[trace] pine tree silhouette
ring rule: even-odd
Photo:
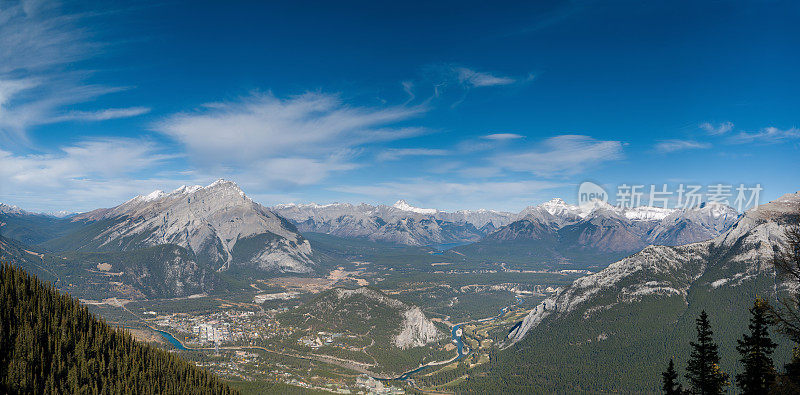
[[[697,338],[697,342],[691,342],[692,352],[687,368],[687,373],[685,376],[689,381],[693,393],[705,395],[714,395],[723,393],[725,387],[729,384],[728,381],[729,376],[720,369],[719,364],[720,358],[718,352],[718,347],[712,338],[713,332],[711,329],[706,312],[702,311],[700,317],[696,320]]]
[[[674,368],[674,364],[672,359],[670,359],[668,367],[666,371],[662,373],[663,385],[662,389],[666,395],[679,395],[683,393],[681,384],[677,382],[678,376]]]
[[[744,371],[736,376],[737,386],[742,389],[743,394],[765,394],[776,380],[776,373],[771,356],[777,344],[772,341],[768,332],[768,322],[767,317],[769,306],[763,299],[757,298],[753,307],[749,309],[751,316],[749,327],[751,334],[745,334],[738,342],[737,350],[741,355],[740,361],[744,367]]]

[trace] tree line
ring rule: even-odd
[[[128,333],[117,330],[95,317],[75,300],[16,267],[4,262],[0,268],[0,393],[86,393],[103,394],[108,393],[131,394],[227,394],[236,392],[211,373],[188,363],[172,353],[138,342]]]

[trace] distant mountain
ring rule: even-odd
[[[554,199],[538,206],[528,207],[519,214],[519,219],[494,231],[477,243],[455,249],[468,255],[492,256],[497,259],[537,262],[556,262],[582,264],[592,264],[601,266],[640,250],[649,244],[664,245],[680,245],[706,240],[715,237],[730,227],[738,217],[738,213],[731,207],[717,204],[704,204],[698,207],[678,210],[650,207],[622,208],[599,202],[583,206],[568,205],[562,199]]]
[[[79,222],[72,222],[67,219],[46,214],[33,213],[24,210],[16,206],[12,206],[0,203],[0,235],[30,245],[40,243],[63,235],[81,226]]]
[[[793,193],[747,212],[730,227],[714,239],[681,246],[648,246],[638,253],[612,264],[598,273],[579,279],[558,294],[545,300],[511,331],[508,337],[515,344],[501,356],[503,367],[495,366],[493,371],[516,377],[527,377],[523,372],[535,370],[523,384],[551,390],[572,391],[578,390],[606,392],[621,391],[645,392],[658,390],[659,376],[669,358],[674,356],[676,363],[688,359],[688,344],[694,335],[693,322],[702,309],[708,311],[723,358],[722,368],[731,374],[736,368],[735,340],[747,329],[747,310],[757,295],[774,301],[779,294],[795,287],[777,275],[772,263],[775,250],[785,245],[784,232],[787,226],[800,223],[800,193]],[[682,226],[707,229],[710,234],[725,228],[722,218],[730,214],[723,206],[705,206],[687,213],[674,212],[660,221],[660,225],[678,223]],[[775,333],[781,345],[776,355],[776,367],[789,359],[791,345]],[[547,378],[555,373],[556,363],[561,383]],[[590,368],[586,364],[587,360],[594,361]],[[710,224],[721,220],[716,228]],[[659,236],[664,232],[650,232]]]
[[[310,272],[314,263],[310,244],[298,234],[294,225],[254,202],[232,181],[219,180],[207,186],[182,187],[170,193],[156,191],[145,196],[138,196],[118,206],[108,209],[100,209],[73,216],[69,220],[74,223],[84,223],[83,227],[62,237],[47,242],[42,245],[55,250],[100,251],[129,251],[166,244],[179,246],[191,252],[200,263],[212,265],[219,271],[227,270],[234,265],[251,267],[263,270],[287,272]]]
[[[486,210],[448,212],[411,206],[401,199],[392,206],[381,205],[375,206],[364,204],[355,205],[338,203],[322,205],[314,204],[285,204],[274,206],[271,210],[295,223],[301,232],[313,232],[324,233],[342,237],[355,237],[366,238],[370,240],[419,246],[458,242],[470,242],[477,241],[486,234],[511,221],[514,215],[510,213]]]
[[[27,211],[23,210],[17,206],[0,203],[0,214],[5,214],[18,215],[29,214]]]
[[[0,215],[4,214],[19,215],[35,215],[52,217],[57,218],[63,218],[71,216],[77,213],[69,211],[63,210],[45,212],[29,212],[18,207],[14,205],[7,205],[3,203],[0,203]]]
[[[659,221],[657,225],[648,231],[647,240],[649,244],[662,245],[682,245],[713,238],[725,232],[739,217],[738,213],[730,207],[716,204],[703,204],[697,208],[677,210]]]
[[[308,273],[316,269],[310,243],[299,234],[292,223],[254,202],[233,182],[219,180],[207,186],[184,186],[171,192],[155,191],[147,195],[141,195],[113,208],[101,209],[64,218],[30,213],[12,206],[0,205],[0,236],[19,243],[37,257],[26,269],[33,270],[37,275],[52,276],[59,272],[70,284],[70,292],[84,298],[95,299],[115,296],[135,298],[148,297],[178,297],[240,286],[222,277],[262,276],[285,272]]]
[[[474,249],[490,251],[493,244],[508,242],[522,244],[526,241],[533,242],[531,248],[557,250],[562,246],[543,244],[559,242],[566,248],[584,250],[588,245],[590,250],[608,253],[618,258],[620,253],[633,253],[650,244],[679,245],[713,238],[733,223],[738,215],[732,207],[717,205],[704,205],[697,208],[678,210],[654,207],[619,208],[600,202],[585,206],[573,206],[557,198],[536,206],[530,206],[518,213],[513,213],[489,210],[465,210],[450,212],[412,206],[402,199],[391,206],[360,204],[284,204],[275,206],[270,209],[293,222],[301,232],[325,233],[341,237],[355,237],[378,241],[421,246],[448,243],[469,243],[483,240],[484,246],[461,247],[466,250]],[[568,259],[556,253],[542,255],[550,261]]]

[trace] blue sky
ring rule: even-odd
[[[782,1],[724,2],[534,2],[525,6],[514,2],[311,2],[243,2],[221,6],[212,2],[152,3],[0,1],[0,201],[36,211],[83,210],[110,206],[155,189],[172,190],[183,184],[207,184],[220,177],[234,180],[254,199],[266,205],[289,202],[350,202],[389,203],[402,198],[416,205],[450,210],[488,208],[514,211],[558,196],[575,203],[578,183],[588,180],[602,184],[613,194],[619,184],[667,185],[761,184],[761,203],[800,189],[797,159],[800,148],[800,72],[800,6]]]

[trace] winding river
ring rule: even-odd
[[[412,370],[405,372],[401,375],[394,378],[391,380],[408,380],[412,375],[432,366],[442,365],[454,362],[459,360],[465,356],[464,349],[464,344],[462,340],[462,333],[461,329],[462,325],[472,322],[483,323],[493,321],[499,319],[508,311],[511,306],[506,306],[501,309],[499,313],[495,316],[485,318],[476,320],[463,322],[455,325],[451,328],[451,335],[452,341],[457,345],[457,356],[451,359],[451,360],[426,364]],[[521,301],[517,295],[515,302],[520,303]],[[388,381],[388,379],[374,377],[383,381]]]
[[[481,323],[496,320],[503,316],[508,311],[509,306],[503,307],[498,315],[482,319],[460,323],[455,325],[451,328],[451,337],[456,346],[457,354],[454,358],[446,361],[436,362],[430,363],[405,372],[399,376],[390,379],[378,377],[372,377],[381,381],[400,380],[404,381],[409,379],[413,375],[429,367],[441,365],[454,362],[459,360],[465,356],[464,349],[464,344],[462,340],[462,333],[461,326],[469,322],[476,322]],[[178,350],[188,350],[185,346],[169,332],[150,327],[163,337]]]
[[[156,331],[165,339],[175,347],[176,349],[181,350],[187,350],[187,348],[171,334],[168,332],[152,328],[150,328]]]

